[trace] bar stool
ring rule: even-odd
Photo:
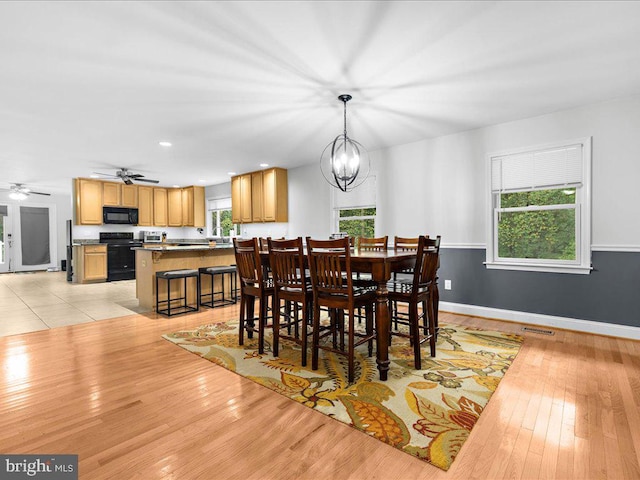
[[[236,266],[214,266],[212,267],[203,267],[199,268],[199,274],[201,279],[203,275],[209,275],[211,280],[211,293],[203,293],[201,288],[199,299],[199,305],[211,308],[237,303],[237,298],[236,294],[237,290],[236,281]],[[229,276],[230,296],[228,299],[225,294],[225,277]],[[221,282],[221,290],[216,291],[214,281],[216,276],[220,276]],[[221,298],[216,299],[216,295],[221,296]]]
[[[176,270],[156,272],[155,282],[156,284],[156,312],[169,317],[175,315],[199,310],[198,300],[200,297],[200,280],[198,270],[192,269],[186,269],[182,270]],[[197,296],[196,297],[196,307],[187,304],[187,279],[192,277],[196,279]],[[183,297],[171,298],[171,280],[183,279],[184,285]],[[159,289],[159,280],[163,279],[167,281],[167,300],[160,300]],[[172,302],[183,301],[180,305],[172,307]],[[166,304],[166,308],[160,309],[161,304]]]

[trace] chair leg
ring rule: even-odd
[[[430,298],[427,304],[428,304],[429,324],[429,330],[430,336],[429,340],[430,346],[430,353],[431,357],[436,357],[436,349],[437,331],[436,322],[437,314],[435,309],[434,301],[433,303]]]
[[[433,320],[435,335],[437,341],[437,336],[439,333],[438,315],[439,307],[439,292],[437,283],[436,282],[430,296],[433,312],[433,317],[431,317]]]
[[[242,293],[240,304],[240,310],[239,333],[239,345],[244,345],[244,332],[246,320],[246,296]]]
[[[274,296],[273,322],[273,343],[272,348],[274,357],[279,357],[279,341],[280,319],[280,300]]]
[[[430,334],[429,333],[429,329],[430,317],[428,314],[429,312],[429,308],[428,304],[431,303],[427,300],[422,302],[423,322],[423,332],[425,336]]]
[[[355,358],[355,346],[354,348],[355,340],[355,314],[354,310],[349,310],[349,321],[348,344],[348,383],[354,383]]]
[[[246,316],[245,320],[246,324],[247,335],[249,339],[253,339],[253,337],[255,326],[255,297],[247,295],[245,295],[245,302]]]
[[[258,350],[259,354],[264,354],[264,332],[265,328],[266,318],[267,304],[266,306],[267,299],[262,297],[258,298],[259,306],[258,329]]]
[[[412,302],[409,306],[410,314],[410,323],[412,332],[411,333],[412,340],[414,351],[414,364],[416,370],[421,370],[420,340],[420,329],[418,323],[418,312],[417,303]]]
[[[393,307],[395,304],[396,312],[397,315],[397,302],[395,302],[391,300],[388,301],[388,306],[390,314],[389,329],[388,341],[388,345],[391,346],[392,340],[392,329],[393,331],[392,325],[395,318],[395,328],[397,332],[397,318],[394,313]]]
[[[374,330],[373,325],[373,305],[368,305],[365,307],[366,321],[366,331],[367,335],[372,335]],[[373,339],[368,340],[368,356],[372,358],[373,350]]]
[[[307,365],[307,348],[308,344],[307,335],[307,318],[308,310],[309,306],[306,301],[303,301],[301,307],[301,329],[300,327],[301,335],[301,346],[302,350],[301,355],[301,361],[303,367]],[[296,330],[298,330],[298,324],[296,321]]]
[[[312,370],[318,370],[319,345],[320,316],[320,308],[318,304],[314,302],[313,322],[312,345]]]

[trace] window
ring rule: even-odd
[[[368,208],[354,208],[338,209],[337,215],[338,219],[338,232],[345,232],[350,236],[357,237],[361,236],[371,238],[375,236],[375,221],[376,207],[370,207]]]
[[[486,264],[488,268],[512,269],[568,273],[590,273],[590,138],[581,140],[522,150],[496,155],[490,155],[488,161],[488,172],[490,212]]]
[[[231,203],[231,197],[219,199],[211,200],[208,201],[208,211],[209,215],[208,222],[208,227],[209,235],[217,237],[223,237],[234,236],[237,232],[237,226],[232,222]]]
[[[375,231],[376,204],[375,199],[375,176],[369,175],[365,181],[359,186],[353,190],[346,193],[334,188],[334,194],[333,201],[334,205],[335,233],[341,232],[345,232],[350,236],[354,236],[375,237]]]

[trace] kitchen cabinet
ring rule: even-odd
[[[263,171],[251,172],[251,221],[254,223],[263,222]]]
[[[121,194],[120,195],[121,206],[131,208],[139,208],[138,197],[138,185],[132,185],[120,184],[120,190]]]
[[[121,206],[120,195],[120,184],[113,182],[102,182],[103,192],[103,206]]]
[[[231,178],[232,213],[232,221],[235,225],[241,223],[242,216],[241,213],[241,176],[236,176]]]
[[[182,218],[183,226],[204,227],[206,222],[205,215],[205,210],[204,187],[196,186],[182,188]]]
[[[135,185],[128,185],[115,182],[108,182],[102,181],[103,189],[103,206],[112,206],[134,208],[138,208],[138,187]]]
[[[263,172],[263,221],[268,222],[288,222],[288,179],[287,170],[279,168],[271,168]]]
[[[183,225],[182,214],[182,189],[176,188],[167,189],[167,225],[173,227],[179,227]]]
[[[138,226],[154,226],[154,205],[153,201],[154,193],[154,187],[142,186],[138,186],[137,189],[139,217],[138,220]]]
[[[77,265],[76,273],[77,277],[76,280],[78,283],[99,282],[104,282],[107,278],[107,245],[102,244],[96,245],[84,245],[80,247],[81,253],[78,257],[79,265]]]
[[[168,206],[167,199],[167,188],[153,188],[153,202],[154,220],[153,222],[154,226],[168,226],[168,214],[167,210]]]
[[[232,203],[232,219],[234,223],[277,222],[288,222],[288,188],[287,169],[271,168],[266,170],[254,172],[233,177],[231,185]]]
[[[97,180],[78,178],[75,183],[75,203],[76,219],[75,223],[79,225],[102,225],[103,219],[102,211],[103,203],[103,186],[101,181]]]
[[[248,174],[240,175],[232,178],[232,221],[235,223],[250,223],[253,221],[252,212],[252,178],[250,173]]]

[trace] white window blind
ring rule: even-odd
[[[340,209],[355,207],[359,207],[376,206],[376,195],[375,191],[376,185],[376,176],[370,175],[363,183],[356,188],[348,192],[343,192],[335,188],[335,208]]]
[[[491,160],[491,192],[511,192],[515,191],[566,186],[580,186],[583,181],[583,144],[576,144],[567,146],[494,157]]]
[[[212,199],[208,200],[208,210],[227,210],[231,209],[231,197],[226,197],[228,198]]]

